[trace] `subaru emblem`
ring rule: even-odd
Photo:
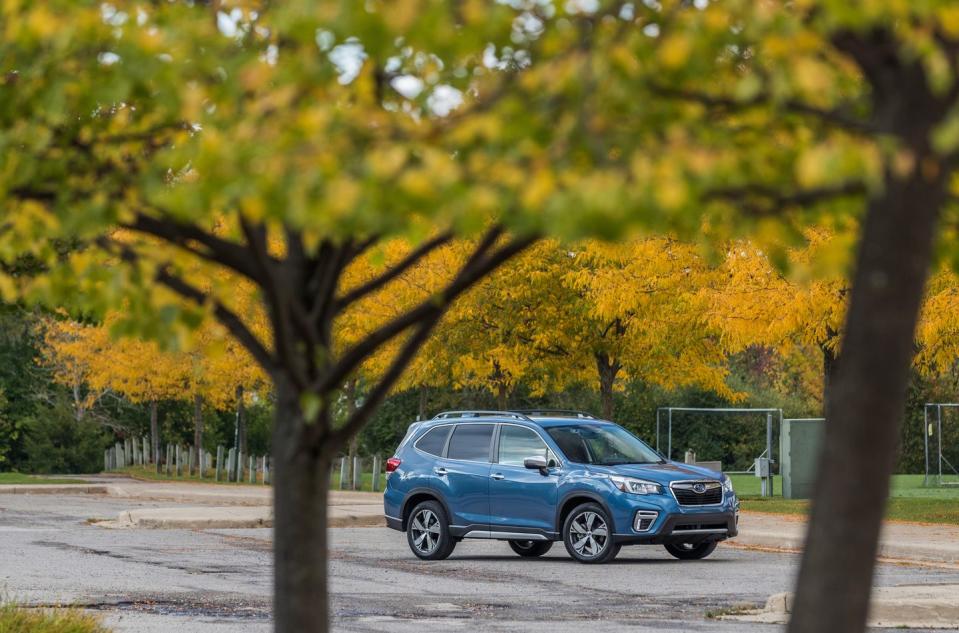
[[[701,483],[697,483],[693,485],[693,490],[697,493],[701,494],[705,492],[706,488],[705,484]]]

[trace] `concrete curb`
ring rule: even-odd
[[[959,567],[959,527],[950,525],[925,525],[888,522],[884,524],[879,546],[878,557],[882,560],[951,567]],[[758,513],[745,513],[740,514],[739,535],[729,542],[730,546],[776,551],[799,552],[805,545],[806,521]]]
[[[109,494],[109,486],[101,485],[69,484],[9,484],[5,485],[0,485],[0,494],[42,494],[71,495],[75,494],[79,495],[84,494]]]
[[[134,509],[120,512],[116,520],[97,521],[92,524],[105,528],[116,529],[141,528],[139,529],[222,529],[267,528],[273,526],[273,517],[272,508],[267,506],[227,506],[223,507],[201,506],[187,507]],[[365,506],[342,507],[330,506],[329,511],[328,527],[368,527],[385,525],[381,507]]]
[[[101,521],[93,524],[103,527],[117,529],[133,528],[154,529],[226,529],[272,527],[273,520],[272,509],[268,507],[215,507],[204,506],[200,507],[154,508],[129,510],[120,512],[116,520],[110,521]]]
[[[959,627],[959,585],[946,585],[897,586],[874,588],[870,609],[869,626],[879,628],[905,628],[954,629]],[[763,608],[738,614],[722,615],[720,619],[779,624],[786,623],[793,610],[793,594],[786,592],[771,595]]]

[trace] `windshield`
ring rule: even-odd
[[[546,429],[548,433],[571,462],[609,466],[625,464],[638,464],[663,463],[661,456],[643,442],[621,427],[614,425],[584,425],[554,426]]]

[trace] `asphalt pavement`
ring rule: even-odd
[[[382,528],[331,528],[330,564],[335,631],[539,631],[555,633],[590,631],[779,631],[777,626],[715,620],[707,616],[736,607],[761,605],[770,594],[790,589],[798,560],[795,554],[753,551],[723,546],[705,561],[677,562],[658,546],[626,548],[612,565],[588,566],[572,563],[559,543],[543,560],[525,560],[515,556],[504,542],[462,542],[447,562],[419,562],[409,551],[403,534]],[[172,530],[109,530],[89,523],[90,519],[113,517],[130,508],[162,507],[166,503],[92,495],[7,495],[0,498],[0,595],[29,604],[76,604],[100,612],[116,632],[155,633],[180,630],[197,633],[270,631],[271,537],[270,529]],[[877,585],[899,585],[959,582],[959,571],[907,565],[881,565]]]

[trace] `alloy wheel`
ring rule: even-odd
[[[575,517],[570,524],[569,530],[573,549],[580,555],[584,557],[594,557],[601,553],[606,547],[609,537],[608,527],[603,518],[595,512],[587,511]]]
[[[425,555],[429,555],[436,549],[440,539],[440,525],[438,517],[430,509],[422,509],[415,515],[410,528],[413,535],[413,544],[417,551]]]

